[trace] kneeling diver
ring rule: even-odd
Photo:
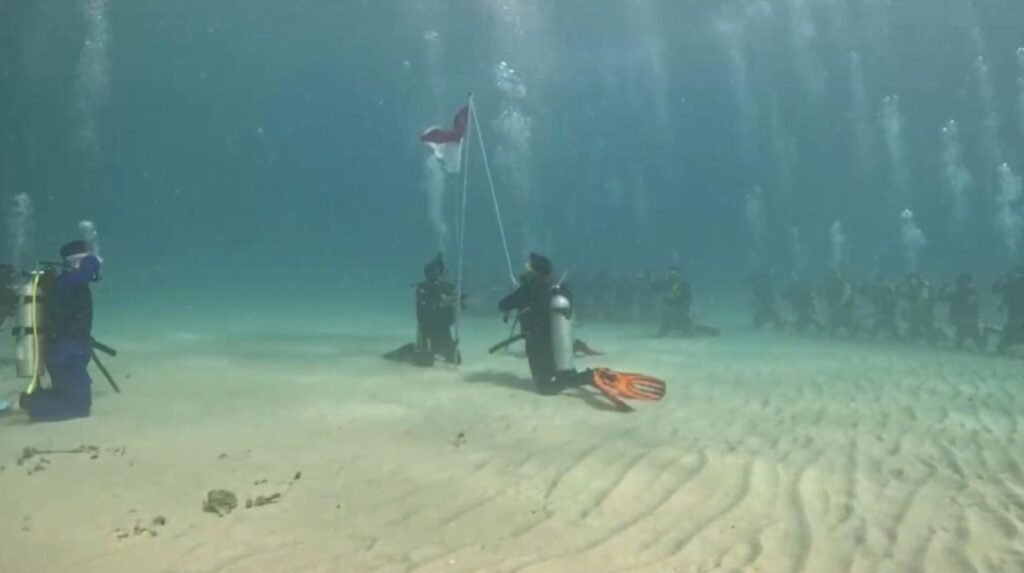
[[[460,364],[461,358],[457,344],[452,335],[452,329],[456,316],[456,300],[458,296],[455,285],[445,278],[446,270],[441,253],[424,267],[425,280],[416,285],[417,341],[403,346],[384,355],[385,359],[406,362],[421,366],[433,366],[436,356],[452,364]]]
[[[544,256],[532,252],[516,290],[500,301],[498,307],[507,319],[510,313],[517,311],[526,345],[526,352],[532,377],[540,395],[555,395],[567,389],[589,385],[595,387],[620,409],[630,409],[623,400],[658,401],[665,395],[665,384],[660,380],[644,375],[621,373],[604,368],[576,371],[574,363],[574,342],[571,329],[572,307],[568,290],[565,286],[552,280],[552,262]]]
[[[93,251],[89,243],[80,240],[67,243],[59,250],[66,266],[58,273],[48,273],[44,276],[47,283],[43,289],[50,301],[43,319],[43,326],[47,341],[45,348],[45,365],[52,385],[48,388],[32,388],[20,395],[19,406],[33,422],[54,422],[90,416],[92,402],[91,391],[92,381],[87,368],[93,356],[93,342],[91,334],[93,318],[93,305],[89,284],[99,279],[101,260]]]

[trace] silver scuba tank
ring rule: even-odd
[[[552,296],[550,303],[550,311],[552,347],[556,372],[575,370],[572,325],[572,308],[569,298],[556,289]]]
[[[15,355],[17,376],[24,378],[34,378],[37,374],[41,376],[45,367],[43,363],[45,337],[41,336],[42,322],[45,300],[42,292],[37,292],[37,279],[41,278],[41,271],[35,271],[30,275],[30,279],[16,289],[18,301],[15,312],[15,325],[12,332],[15,339]]]

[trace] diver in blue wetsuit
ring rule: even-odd
[[[26,411],[32,421],[59,421],[90,416],[91,406],[91,380],[87,368],[93,354],[92,330],[93,308],[90,283],[98,279],[101,261],[91,250],[86,241],[74,241],[62,246],[60,253],[67,267],[48,281],[44,291],[48,300],[48,308],[44,323],[46,338],[45,363],[51,382],[50,388],[39,388],[30,394],[22,393],[19,406]]]

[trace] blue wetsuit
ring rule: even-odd
[[[84,258],[78,268],[64,272],[54,281],[53,292],[48,294],[49,314],[47,344],[45,354],[45,361],[51,382],[51,388],[40,388],[24,398],[23,406],[32,421],[59,421],[89,416],[91,408],[91,380],[87,368],[92,356],[92,299],[89,285],[100,269],[100,261],[91,255]]]

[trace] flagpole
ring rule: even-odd
[[[462,312],[464,277],[464,260],[468,187],[469,162],[471,147],[469,143],[472,134],[471,130],[466,129],[465,154],[463,158],[463,183],[461,197],[461,207],[458,212],[457,228],[458,254],[457,275],[455,309],[455,319],[454,326],[456,343],[460,342],[460,327]],[[468,99],[468,120],[473,121],[474,110],[472,104],[472,94],[470,93]]]
[[[469,97],[470,114],[470,118],[477,132],[477,137],[491,193],[498,225],[504,251],[508,267],[509,276],[513,285],[518,286],[518,282],[515,275],[499,205],[486,151],[481,130],[478,119],[474,100],[471,93]]]

